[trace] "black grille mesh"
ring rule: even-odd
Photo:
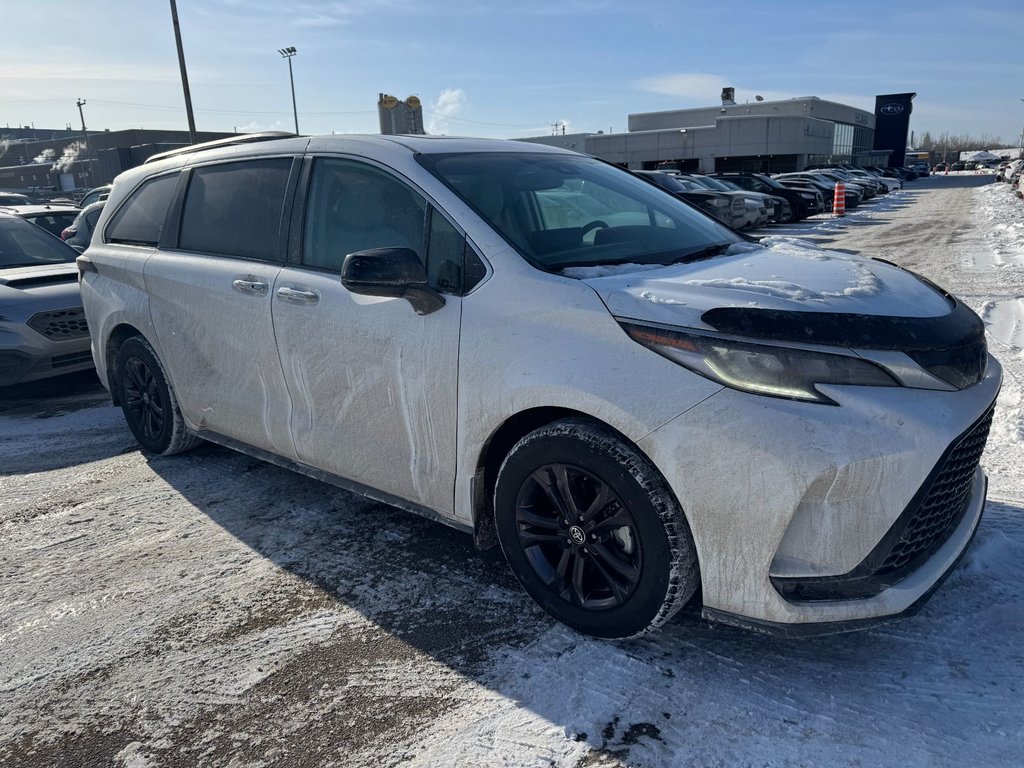
[[[55,340],[69,340],[81,338],[89,335],[89,330],[87,325],[84,310],[81,306],[75,308],[37,313],[28,320],[27,325],[47,338]]]
[[[942,544],[959,522],[969,502],[973,478],[986,443],[994,412],[994,404],[979,420],[948,455],[918,508],[876,574],[881,575],[902,569],[921,555],[929,553]]]

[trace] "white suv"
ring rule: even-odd
[[[607,637],[632,637],[662,623],[699,592],[707,618],[762,630],[810,634],[854,628],[914,612],[966,550],[982,514],[987,483],[979,465],[1001,377],[976,314],[938,288],[891,264],[818,250],[787,239],[759,246],[630,173],[573,152],[513,142],[413,137],[253,137],[165,153],[118,177],[79,268],[97,369],[142,447],[157,454],[181,451],[205,438],[472,532],[480,547],[499,543],[520,583],[549,613],[580,631]]]

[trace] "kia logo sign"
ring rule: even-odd
[[[904,105],[893,102],[892,103],[888,103],[880,107],[879,112],[880,114],[893,116],[903,113],[905,109]]]

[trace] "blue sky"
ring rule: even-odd
[[[333,2],[253,0],[177,0],[197,124],[200,130],[292,129],[287,66],[276,49],[297,46],[294,66],[301,132],[377,132],[376,94],[419,95],[430,132],[503,138],[551,133],[551,124],[563,120],[570,131],[625,130],[627,113],[716,104],[722,85],[736,86],[738,101],[817,95],[872,110],[875,94],[917,91],[912,130],[994,135],[1015,143],[1024,119],[1024,2],[831,2],[604,2],[600,0],[521,0],[465,2],[446,0],[350,0]],[[75,100],[83,98],[88,128],[186,128],[168,1],[160,0],[49,1],[4,3],[0,79],[0,126],[34,124],[38,127],[80,126]]]

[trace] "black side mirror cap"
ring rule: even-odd
[[[445,303],[444,297],[428,285],[426,270],[416,252],[407,248],[377,248],[350,253],[345,257],[341,271],[341,283],[351,292],[364,295],[406,298],[417,314],[426,315],[440,309]]]

